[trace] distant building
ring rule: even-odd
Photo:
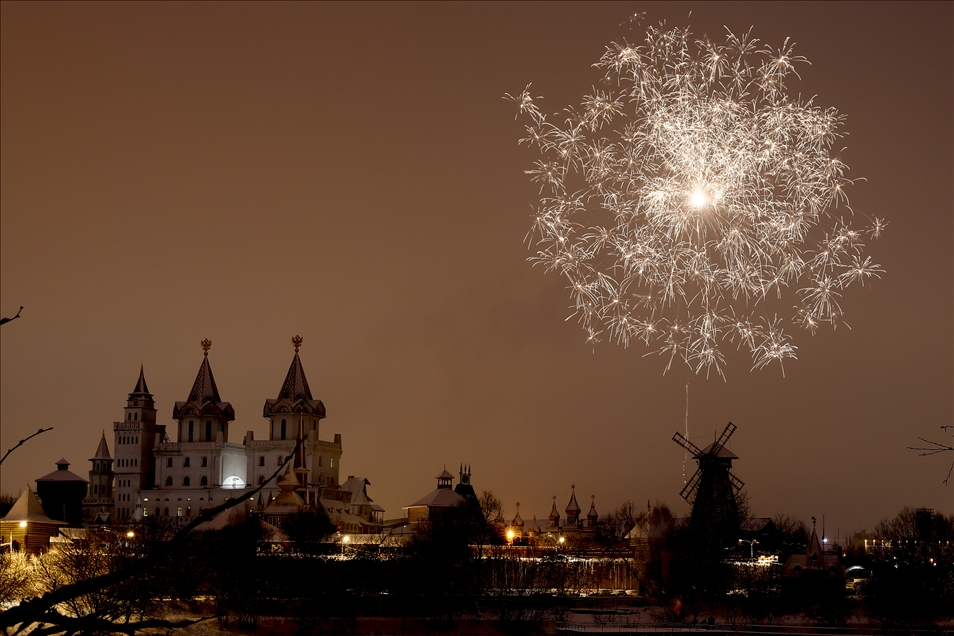
[[[788,594],[801,594],[814,589],[826,588],[844,593],[846,576],[845,569],[840,560],[838,555],[826,551],[816,532],[813,524],[812,532],[805,554],[791,554],[784,564],[781,576],[782,590]]]
[[[0,523],[0,533],[4,547],[14,552],[23,551],[29,554],[38,554],[45,551],[49,548],[50,538],[57,534],[59,527],[66,525],[63,521],[52,520],[44,511],[42,504],[35,493],[27,486]]]
[[[591,499],[591,507],[585,518],[581,517],[582,508],[578,504],[575,494],[575,485],[572,485],[570,498],[565,510],[566,517],[562,521],[556,506],[556,495],[553,496],[553,502],[549,519],[549,524],[543,531],[544,533],[578,541],[594,539],[599,516],[595,508],[595,495]]]
[[[70,463],[65,459],[61,459],[56,464],[57,470],[35,480],[37,485],[36,493],[42,503],[44,511],[51,520],[63,521],[72,526],[80,526],[83,518],[83,502],[87,492],[88,482],[82,478],[68,470]]]
[[[92,468],[89,473],[89,485],[87,495],[82,504],[83,510],[83,519],[88,523],[109,523],[112,516],[114,505],[114,496],[113,487],[114,473],[112,469],[113,460],[110,455],[104,431],[94,457],[89,460],[92,464]]]
[[[383,509],[371,503],[364,489],[339,494],[339,478],[342,453],[341,435],[336,433],[332,441],[320,439],[320,422],[327,415],[323,403],[313,398],[298,352],[303,340],[297,336],[293,339],[295,354],[277,397],[265,400],[263,415],[269,422],[268,439],[256,440],[249,430],[241,443],[230,441],[230,424],[237,418],[231,404],[221,398],[209,361],[210,340],[202,341],[204,355],[187,399],[176,402],[171,414],[175,422],[175,440],[171,439],[166,426],[158,423],[155,399],[148,389],[142,367],[134,391],[128,395],[123,420],[113,424],[115,457],[111,459],[104,436],[91,463],[90,486],[83,504],[86,522],[133,521],[148,517],[177,517],[185,520],[241,494],[248,488],[265,487],[254,504],[262,511],[283,491],[276,472],[296,447],[296,439],[304,439],[291,472],[303,497],[314,503],[321,498],[340,501],[348,498],[347,507],[356,509],[368,528],[379,524]]]
[[[452,489],[453,476],[445,468],[436,478],[438,483],[437,488],[415,502],[403,508],[407,511],[408,522],[413,524],[435,519],[438,515],[446,515],[449,511],[461,508],[467,500]]]

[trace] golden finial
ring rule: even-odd
[[[210,339],[207,338],[203,340],[200,343],[205,355],[207,356],[208,354],[209,349],[211,348],[212,342]]]
[[[297,335],[292,338],[292,344],[293,344],[295,348],[295,352],[298,353],[300,347],[303,341],[302,337],[298,335]]]

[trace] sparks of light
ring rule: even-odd
[[[709,198],[703,190],[696,188],[698,189],[693,190],[689,197],[691,206],[698,209],[700,209],[706,206],[709,202]]]
[[[876,217],[867,228],[854,228],[845,189],[852,184],[838,146],[844,117],[836,111],[789,93],[786,84],[807,60],[795,54],[788,39],[780,48],[762,47],[752,36],[728,34],[723,44],[705,37],[695,41],[687,28],[650,27],[642,44],[612,43],[596,65],[604,74],[604,85],[550,121],[528,89],[510,98],[528,121],[522,141],[543,155],[527,173],[541,194],[529,235],[537,248],[530,261],[567,277],[572,311],[592,343],[598,334],[625,346],[635,341],[664,357],[666,370],[678,359],[698,373],[723,372],[725,343],[751,354],[753,370],[797,356],[788,326],[814,331],[841,323],[846,287],[868,285],[884,271],[864,253],[864,238],[878,239],[888,222]],[[790,318],[779,317],[789,305]]]

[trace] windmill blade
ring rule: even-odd
[[[673,437],[672,440],[691,453],[695,457],[699,457],[703,454],[701,450],[680,432],[676,432]]]
[[[723,448],[725,444],[738,427],[731,422],[729,422],[718,439],[712,447],[712,454],[715,455]]]
[[[691,503],[696,491],[698,488],[701,477],[701,469],[696,471],[696,472],[680,492],[680,496],[684,498],[686,501]]]
[[[730,471],[728,474],[730,481],[736,492],[741,491],[744,486],[744,482],[737,477]]]

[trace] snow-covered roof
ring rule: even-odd
[[[421,506],[434,507],[456,507],[466,500],[451,489],[445,488],[438,488],[409,506],[403,507],[406,508]]]

